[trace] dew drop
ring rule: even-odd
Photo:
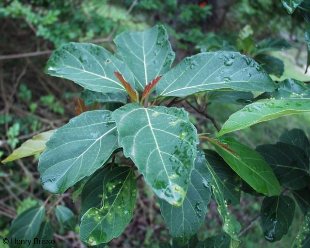
[[[210,187],[209,182],[205,179],[203,179],[202,184],[203,182],[203,186],[206,188],[209,188]]]
[[[231,78],[229,77],[224,77],[224,82],[230,82],[231,80]]]
[[[231,66],[234,62],[234,60],[232,59],[228,59],[224,61],[224,65],[227,66]]]

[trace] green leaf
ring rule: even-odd
[[[246,128],[261,122],[267,121],[278,118],[284,116],[306,112],[310,112],[310,98],[299,98],[294,99],[292,98],[290,99],[269,99],[255,102],[246,106],[242,109],[236,112],[230,116],[228,120],[224,123],[221,130],[217,135],[220,136],[228,133]]]
[[[30,198],[32,197],[28,197],[24,199],[20,202],[18,204],[16,211],[18,215],[30,208],[37,206],[39,203],[38,199]]]
[[[284,143],[290,144],[298,147],[301,149],[310,157],[310,143],[304,131],[299,129],[293,129],[284,133],[280,136],[280,141]]]
[[[292,247],[297,248],[306,248],[310,247],[310,209],[307,214],[305,216],[302,224],[300,228],[297,236]]]
[[[248,103],[252,101],[254,97],[252,93],[250,92],[230,91],[212,91],[207,93],[208,99],[208,101],[213,102],[236,104],[243,104]]]
[[[206,166],[206,161],[203,153],[199,152],[196,158],[194,167],[191,173],[191,178],[187,193],[182,205],[180,207],[176,207],[170,204],[163,200],[159,200],[161,213],[170,231],[170,234],[174,237],[181,237],[184,239],[188,239],[197,232],[201,225],[203,224],[211,196],[210,185],[210,175],[208,170]]]
[[[309,158],[302,149],[296,146],[280,142],[276,144],[264,145],[258,146],[256,149],[265,159],[268,163],[272,167],[274,172],[282,185],[290,189],[300,189],[305,187],[310,183],[310,179],[309,174],[310,174],[309,165]]]
[[[163,26],[157,25],[150,29],[140,32],[124,32],[117,36],[114,40],[117,47],[117,52],[126,63],[133,73],[134,75],[138,90],[143,91],[144,87],[154,79],[157,77],[162,75],[169,70],[174,59],[175,55],[169,42],[166,30]]]
[[[265,54],[259,54],[261,55],[257,55],[255,58],[261,65],[268,74],[270,74],[274,75],[278,77],[281,77],[284,72],[284,65],[283,61],[275,57]]]
[[[162,96],[169,96],[184,97],[198,92],[223,89],[231,89],[239,91],[247,91],[270,92],[275,89],[275,85],[271,79],[261,68],[255,61],[237,52],[220,51],[218,52],[214,52],[202,53],[186,58],[179,64],[163,76],[157,85],[156,92]]]
[[[41,224],[39,233],[38,234],[34,240],[33,242],[36,243],[31,247],[36,248],[51,248],[55,247],[55,242],[53,239],[53,235],[54,231],[53,231],[52,227],[49,222],[46,221]]]
[[[307,72],[310,62],[310,27],[308,27],[305,33],[305,39],[307,46],[307,51],[308,51],[307,55],[307,59],[306,72]]]
[[[265,197],[262,203],[261,212],[261,224],[265,237],[265,239],[271,242],[277,241],[281,239],[288,231],[293,219],[295,210],[295,203],[293,199],[287,196],[276,196],[272,197]]]
[[[303,82],[292,79],[288,79],[278,83],[278,86],[275,92],[272,93],[272,97],[277,98],[275,99],[292,98],[310,98],[310,86]]]
[[[292,191],[294,197],[298,205],[304,214],[306,214],[309,209],[310,211],[310,198],[309,189],[307,186],[306,188],[299,190]]]
[[[44,151],[46,147],[46,143],[52,135],[54,133],[54,129],[49,131],[43,132],[34,136],[30,139],[26,141],[18,148],[14,150],[12,154],[10,154],[7,158],[0,162],[5,163],[9,162],[22,158],[39,154]]]
[[[281,0],[282,3],[285,8],[288,12],[290,14],[292,14],[295,10],[304,0]]]
[[[95,207],[90,209],[82,216],[80,230],[81,239],[91,245],[95,245],[108,242],[122,233],[131,220],[136,200],[136,185],[134,173],[129,167],[115,167],[108,171],[106,176],[102,182],[103,186],[103,195],[102,206],[100,209]]]
[[[105,103],[112,102],[127,103],[127,94],[122,92],[117,92],[106,93],[96,92],[88,90],[84,90],[81,94],[81,97],[84,101],[86,105],[90,105],[96,103]]]
[[[199,241],[197,235],[193,235],[189,240],[179,239],[181,238],[176,238],[172,239],[172,245],[167,245],[167,248],[196,248],[197,245]],[[160,246],[160,248],[166,248],[161,246]]]
[[[21,214],[16,217],[12,223],[10,229],[9,236],[8,238],[13,240],[13,242],[11,242],[10,247],[28,247],[28,245],[27,244],[21,245],[15,243],[14,241],[15,239],[20,240],[33,240],[38,234],[40,230],[41,223],[43,222],[45,214],[45,210],[43,205],[39,207],[34,207],[29,209],[25,211]]]
[[[70,122],[57,130],[47,143],[47,149],[40,157],[38,169],[40,173],[43,186],[45,189],[53,193],[62,193],[79,181],[85,177],[89,176],[102,166],[109,158],[115,149],[118,148],[117,137],[117,132],[115,123],[111,118],[110,111],[102,110],[97,110],[84,113],[70,120]]]
[[[295,79],[300,81],[307,82],[310,80],[310,75],[309,73],[305,74],[305,72],[304,68],[299,66],[296,62],[295,57],[289,53],[285,51],[276,51],[269,54],[272,55],[272,56],[278,58],[284,62],[284,72],[280,79],[272,74],[271,77],[274,81],[282,81],[286,79]]]
[[[240,190],[242,182],[240,178],[226,163],[217,153],[211,150],[205,150],[205,155],[208,162],[207,166],[212,178],[213,185],[217,191],[221,192],[222,195],[227,205],[236,205],[240,203],[240,198],[241,192]]]
[[[242,144],[238,142],[232,138],[223,139],[217,140],[209,140],[215,146],[216,150],[219,154],[232,169],[246,182],[254,189],[258,192],[268,196],[279,195],[281,190],[280,184],[279,183],[271,168],[259,153]]]
[[[109,170],[111,170],[111,166],[110,165],[106,165],[105,167],[97,171],[88,179],[83,188],[81,196],[81,216],[89,209],[93,207],[99,208],[101,206],[102,202],[103,189],[102,184],[103,181],[106,180],[106,174],[107,176]]]
[[[85,43],[72,43],[74,42],[63,45],[55,51],[54,51],[47,63],[46,70],[49,75],[68,79],[73,81],[83,87],[90,90],[103,93],[118,92],[126,92],[122,84],[117,79],[113,72],[117,71],[120,72],[126,80],[134,86],[134,79],[131,72],[124,63],[102,47],[96,45]]]
[[[55,210],[55,214],[58,221],[61,225],[63,227],[66,229],[71,230],[69,229],[74,229],[75,223],[75,216],[73,212],[68,208],[64,206],[58,205]]]
[[[206,158],[207,162],[206,164],[212,179],[211,182],[212,191],[215,199],[217,203],[217,208],[221,217],[223,220],[223,229],[232,239],[236,240],[240,239],[238,237],[241,227],[240,223],[236,219],[229,211],[228,206],[229,203],[232,202],[236,203],[240,201],[236,198],[240,196],[240,192],[237,192],[234,180],[229,169],[225,169],[226,164],[217,154],[212,151],[208,150],[206,153]],[[233,187],[229,188],[230,184]]]
[[[223,233],[215,236],[213,236],[208,238],[203,241],[200,241],[195,248],[232,248],[231,245],[231,240],[228,234]]]
[[[268,53],[273,51],[277,51],[286,49],[290,49],[292,47],[285,39],[271,38],[266,38],[268,39],[264,39],[257,43],[257,51],[255,52],[255,56],[259,54]]]
[[[158,197],[165,200],[172,205],[180,206],[185,198],[190,178],[190,173],[193,167],[196,156],[196,146],[198,142],[197,132],[194,126],[189,122],[188,115],[183,109],[175,108],[169,108],[161,106],[144,108],[136,104],[129,104],[120,108],[113,112],[112,116],[116,123],[119,135],[119,144],[123,148],[125,157],[130,157],[143,175],[146,181],[152,188]]]

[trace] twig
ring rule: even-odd
[[[205,117],[205,118],[210,120],[215,128],[216,128],[217,131],[220,131],[220,128],[215,119],[211,116],[205,112],[204,112],[200,110],[189,102],[190,101],[185,101],[190,107],[202,116]]]
[[[5,55],[0,55],[0,60],[4,60],[17,59],[31,57],[41,56],[51,54],[52,50],[43,50],[45,51],[40,51],[24,53],[15,54]]]
[[[16,217],[10,214],[0,210],[0,215],[2,215],[8,217],[12,219],[16,219],[14,218]]]
[[[260,217],[260,215],[257,215],[257,216],[253,218],[247,226],[242,229],[238,235],[238,237],[240,237],[246,233],[249,229],[251,229],[254,224]]]

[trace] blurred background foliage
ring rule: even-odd
[[[164,24],[168,30],[172,44],[177,56],[176,63],[186,56],[202,51],[229,50],[239,51],[256,59],[275,80],[281,80],[292,77],[306,82],[310,81],[309,75],[304,74],[307,57],[304,39],[305,22],[299,14],[288,15],[280,1],[260,0],[166,0],[69,0],[65,1],[43,0],[0,0],[0,159],[7,155],[20,144],[39,132],[57,128],[76,115],[76,99],[82,89],[70,82],[50,77],[44,74],[44,66],[51,51],[69,41],[91,42],[99,44],[110,50],[114,50],[113,39],[115,35],[125,30],[141,30],[159,23]],[[51,208],[61,204],[75,214],[79,213],[78,197],[80,190],[76,188],[61,196],[51,196],[42,190],[36,168],[37,158],[31,158],[1,166],[0,171],[0,236],[5,237],[12,220],[17,214],[44,201],[50,196]],[[171,240],[159,212],[158,206],[150,190],[140,185],[138,207],[133,221],[122,236],[112,241],[109,247],[162,247]],[[298,212],[288,235],[277,244],[271,244],[264,240],[258,220],[252,219],[259,213],[261,198],[243,194],[240,204],[231,208],[244,227],[250,226],[241,237],[243,247],[288,247],[297,231],[301,216]],[[253,147],[263,143],[274,143],[283,131],[292,128],[302,128],[309,136],[310,130],[310,115],[300,115],[257,125],[252,128],[236,133],[237,138]],[[244,102],[221,95],[213,94],[196,97],[197,102],[208,107],[204,110],[218,123],[223,123],[231,113],[241,108]],[[78,230],[62,227],[53,235],[58,247],[85,247],[78,239]],[[210,210],[199,235],[204,238],[216,234],[220,229],[220,222],[214,201],[210,206]],[[214,132],[214,127],[211,121],[192,111],[194,115],[192,121],[204,132]],[[53,220],[59,219],[61,208],[57,209]],[[74,221],[70,220],[70,225],[74,227]],[[252,97],[247,95],[241,98]]]

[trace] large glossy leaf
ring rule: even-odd
[[[206,158],[207,162],[206,164],[208,169],[211,176],[211,185],[213,194],[217,204],[218,211],[223,220],[223,229],[233,240],[238,240],[238,235],[240,231],[241,227],[240,223],[236,219],[230,212],[228,208],[229,203],[233,202],[235,203],[239,202],[240,192],[237,191],[235,184],[235,180],[231,174],[231,172],[229,169],[225,169],[225,163],[215,152],[211,151],[206,151]]]
[[[189,182],[191,172],[196,156],[196,146],[198,142],[197,132],[194,126],[189,122],[188,115],[183,109],[162,107],[163,106],[156,107],[144,108],[136,104],[128,104],[116,110],[112,115],[116,123],[119,134],[119,144],[124,150],[124,155],[131,158],[140,171],[144,176],[146,181],[152,188],[159,198],[163,199],[173,205],[180,206],[185,198]]]
[[[29,209],[18,215],[11,225],[9,235],[9,240],[14,240],[10,243],[10,247],[28,247],[28,244],[21,245],[15,242],[14,241],[15,239],[20,240],[28,240],[32,241],[38,234],[40,230],[41,223],[43,222],[45,214],[45,210],[44,206],[39,206],[41,207],[34,207]]]
[[[109,158],[113,152],[118,147],[117,138],[117,132],[115,124],[110,115],[110,111],[101,110],[97,110],[84,113],[70,120],[70,122],[57,130],[47,143],[47,149],[40,157],[38,169],[40,173],[42,184],[45,189],[53,193],[62,193],[83,178],[89,176],[102,166]]]
[[[261,224],[265,237],[265,239],[271,242],[277,241],[281,239],[288,231],[293,219],[295,210],[295,203],[293,199],[287,196],[276,196],[272,197],[267,197],[263,199],[261,210]]]
[[[231,89],[239,91],[247,91],[272,92],[275,88],[274,83],[255,61],[239,53],[233,52],[221,52],[215,52],[201,53],[185,59],[179,64],[163,76],[157,85],[157,94],[164,96],[171,96],[184,97],[197,92],[224,89]]]
[[[217,152],[234,171],[245,181],[254,189],[259,193],[264,194],[268,196],[279,195],[281,190],[280,185],[275,175],[270,167],[259,153],[244,145],[238,142],[232,138],[225,138],[227,139],[214,140],[210,140],[215,147]]]
[[[177,207],[173,206],[163,200],[159,200],[161,213],[163,216],[172,236],[177,237],[181,237],[186,240],[196,233],[204,221],[208,206],[211,197],[210,184],[210,180],[211,180],[209,172],[206,166],[206,161],[204,155],[200,152],[199,152],[195,161],[194,167],[191,173],[191,178],[187,193],[182,205],[183,206]]]
[[[150,29],[140,32],[125,32],[117,36],[114,41],[117,46],[117,52],[128,65],[133,73],[136,81],[138,90],[142,91],[147,84],[157,77],[160,76],[169,70],[175,56],[168,39],[167,33],[164,27],[160,25],[157,25]]]
[[[299,231],[297,236],[292,247],[293,248],[306,248],[310,247],[310,209],[307,214],[306,214],[302,224],[299,229]]]
[[[81,94],[81,97],[84,101],[86,105],[90,105],[96,103],[107,103],[112,102],[127,103],[127,94],[124,92],[116,92],[106,93],[96,92],[88,90],[84,90]]]
[[[304,0],[281,0],[284,7],[285,7],[289,14],[292,14],[295,10]]]
[[[258,146],[256,150],[264,157],[268,164],[272,166],[274,172],[282,185],[288,188],[293,189],[300,189],[305,187],[310,183],[310,179],[309,174],[310,174],[309,165],[309,158],[303,150],[296,146],[280,142],[276,144],[264,145]]]
[[[309,209],[310,211],[310,198],[309,189],[307,186],[306,188],[298,190],[292,191],[294,197],[298,205],[304,214],[306,214]]]
[[[64,45],[54,51],[47,64],[46,69],[47,73],[51,75],[71,80],[85,88],[93,91],[106,93],[113,92],[126,92],[122,84],[118,80],[114,74],[116,71],[121,73],[126,80],[128,82],[134,85],[134,79],[131,72],[124,63],[102,47],[93,44],[83,43],[73,43],[73,42]]]
[[[39,154],[44,151],[46,147],[46,143],[54,132],[54,130],[50,130],[50,131],[43,132],[34,136],[30,139],[26,141],[18,148],[14,150],[12,154],[10,154],[7,158],[0,162],[5,163],[9,162],[22,158]]]
[[[136,185],[134,173],[129,167],[115,167],[108,171],[107,170],[107,175],[102,182],[103,188],[102,208],[97,208],[95,207],[91,208],[82,216],[80,228],[80,235],[82,240],[92,245],[109,242],[112,239],[120,235],[124,230],[131,220],[136,200]]]
[[[269,99],[255,102],[249,105],[231,115],[227,121],[223,124],[222,128],[218,134],[218,136],[224,135],[224,134],[243,129],[251,126],[258,123],[278,118],[284,116],[306,112],[310,112],[310,98],[294,98],[289,99]]]

